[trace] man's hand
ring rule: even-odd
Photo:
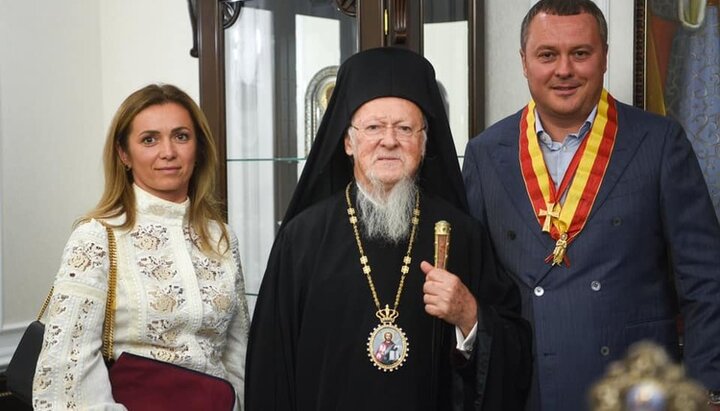
[[[460,328],[464,336],[468,335],[477,322],[477,303],[473,295],[457,276],[445,270],[439,269],[427,262],[422,261],[420,267],[426,276],[423,288],[425,308],[426,312]]]

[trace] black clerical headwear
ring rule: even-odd
[[[442,98],[436,81],[433,67],[425,58],[407,49],[393,48],[377,48],[358,53],[347,59],[340,67],[335,87],[283,221],[283,226],[303,210],[341,190],[353,179],[352,163],[344,150],[343,141],[354,112],[367,101],[382,97],[399,97],[413,102],[421,109],[428,123],[426,153],[419,172],[419,184],[423,192],[442,198],[462,210],[467,211],[466,198],[456,152]]]

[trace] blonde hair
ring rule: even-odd
[[[224,254],[229,248],[229,241],[219,204],[214,194],[218,161],[217,150],[205,115],[196,103],[183,91],[173,85],[165,84],[152,84],[136,91],[126,98],[117,110],[108,130],[103,155],[105,182],[104,191],[96,207],[77,221],[76,225],[95,219],[103,220],[120,216],[125,214],[125,221],[116,227],[122,229],[132,229],[136,220],[136,210],[132,173],[126,169],[118,153],[118,147],[128,153],[128,138],[134,118],[141,112],[151,106],[172,103],[179,104],[187,110],[194,124],[197,141],[196,164],[189,183],[188,194],[190,204],[188,220],[190,225],[199,237],[201,250],[217,255]],[[222,234],[216,244],[212,244],[209,227],[212,221],[218,222]]]

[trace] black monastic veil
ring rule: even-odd
[[[522,408],[531,375],[530,328],[519,316],[519,294],[510,279],[495,265],[493,252],[482,227],[467,215],[467,205],[458,160],[442,100],[431,64],[419,55],[405,49],[383,48],[365,51],[352,56],[340,67],[337,83],[272,250],[258,298],[251,327],[246,370],[246,409],[253,410],[367,410],[377,408],[404,410],[441,410],[458,409],[513,410]],[[352,229],[347,218],[344,189],[353,178],[352,163],[344,151],[343,140],[353,114],[363,104],[378,97],[399,97],[414,102],[423,112],[428,126],[426,154],[418,174],[421,216],[410,269],[406,279],[397,322],[410,340],[407,361],[393,373],[375,369],[368,356],[366,344],[371,331],[378,323],[368,283],[362,271]],[[422,288],[425,277],[419,267],[421,261],[433,262],[433,226],[440,218],[449,221],[453,227],[448,270],[461,278],[478,299],[480,324],[474,350],[466,361],[455,349],[455,328],[425,313]],[[392,304],[407,243],[394,245],[363,239],[380,302]]]

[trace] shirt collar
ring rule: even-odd
[[[597,105],[596,105],[576,134],[571,133],[566,136],[579,141],[582,141],[589,132],[593,122],[597,114]],[[554,143],[547,132],[544,129],[537,109],[535,109],[534,113],[536,121],[535,122],[536,133],[540,142],[549,147]],[[559,144],[563,146],[564,142]]]
[[[141,188],[137,185],[133,184],[134,191],[136,199],[137,211],[141,214],[151,215],[165,220],[169,223],[173,222],[181,224],[186,217],[190,206],[190,202],[189,198],[181,203],[175,203],[157,197]]]

